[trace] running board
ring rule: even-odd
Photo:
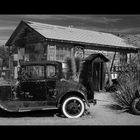
[[[43,107],[32,107],[30,108],[21,108],[17,111],[20,112],[25,112],[34,111],[39,110],[37,111],[42,110],[46,110],[59,109],[56,107],[45,107],[47,108]]]

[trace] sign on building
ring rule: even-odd
[[[114,66],[112,70],[114,72],[126,72],[131,71],[136,72],[137,71],[137,67],[133,66]]]
[[[75,47],[74,56],[76,57],[80,57],[82,60],[84,56],[84,50],[81,46],[77,46]]]

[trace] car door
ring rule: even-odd
[[[45,71],[45,66],[43,65],[31,65],[33,66],[29,66],[26,68],[26,72],[30,73],[30,77],[25,80],[25,81],[21,83],[21,89],[23,93],[23,99],[20,100],[22,100],[20,109],[22,110],[31,109],[31,110],[36,109],[34,110],[39,109],[43,107],[47,107],[47,90],[46,86]]]
[[[56,65],[47,65],[46,68],[46,80],[47,94],[47,102],[48,106],[52,106],[56,105],[56,98],[57,92],[56,85],[58,80],[57,69]]]

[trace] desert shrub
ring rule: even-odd
[[[66,79],[72,79],[72,78],[74,74],[73,70],[72,61],[70,57],[67,57],[65,60],[65,62],[67,66]]]
[[[118,89],[111,94],[111,95],[113,99],[113,100],[117,106],[118,106],[122,109],[130,110],[131,108],[131,104],[134,99],[138,96],[139,92],[139,85],[140,85],[139,83],[140,79],[139,81],[139,76],[140,72],[137,66],[137,64],[133,63],[129,63],[131,64],[127,64],[126,66],[131,67],[135,67],[135,70],[130,70],[122,72],[121,71],[118,75],[118,85],[116,85],[116,89]]]
[[[82,66],[80,65],[82,65],[81,60],[79,57],[71,58],[72,57],[67,57],[65,60],[65,61],[67,68],[66,75],[66,79],[77,81],[79,81],[79,77],[81,70]]]

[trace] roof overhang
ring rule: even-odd
[[[13,43],[16,37],[21,31],[24,27],[25,26],[26,26],[24,21],[21,21],[17,27],[12,34],[6,43],[5,46],[9,46],[8,47],[13,45]]]
[[[109,59],[104,56],[103,54],[99,53],[94,53],[96,54],[91,54],[87,57],[86,57],[84,61],[90,61],[88,62],[95,60],[96,58],[100,58],[100,61],[103,62],[109,62]]]
[[[13,33],[10,37],[8,41],[7,41],[5,45],[7,46],[11,46],[15,43],[14,42],[19,34],[25,29],[23,28],[29,28],[39,34],[43,37],[46,38],[47,41],[54,41],[64,43],[68,43],[80,45],[84,46],[85,49],[99,50],[112,51],[116,52],[120,52],[124,51],[130,53],[136,53],[138,52],[138,48],[134,47],[127,47],[121,46],[109,45],[101,44],[93,43],[81,42],[77,41],[65,40],[59,39],[49,38],[44,36],[34,29],[35,28],[30,27],[30,23],[29,25],[28,22],[24,21],[21,21]]]
[[[119,46],[114,46],[101,44],[91,43],[79,42],[73,41],[61,40],[49,38],[48,38],[45,40],[52,42],[56,41],[54,42],[68,43],[80,45],[84,46],[84,49],[99,50],[111,51],[116,52],[123,52],[124,51],[128,53],[137,53],[138,52],[138,48],[125,47]]]

